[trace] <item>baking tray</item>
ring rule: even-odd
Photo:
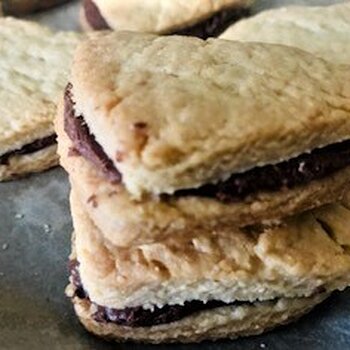
[[[18,181],[0,184],[0,350],[7,350],[47,350],[80,350],[129,349],[142,350],[155,349],[155,346],[128,344],[118,345],[102,341],[90,335],[81,327],[74,314],[70,301],[65,297],[64,292],[68,277],[67,268],[67,260],[70,250],[70,238],[72,227],[68,204],[69,187],[66,175],[62,169],[58,168]],[[177,350],[188,349],[197,350],[276,349],[312,349],[339,350],[350,349],[350,290],[343,293],[336,293],[328,300],[298,322],[278,329],[261,336],[237,340],[195,345],[159,345],[156,349]],[[30,17],[58,29],[78,29],[78,4],[73,2],[69,5]],[[258,0],[254,12],[269,8],[294,3],[313,5],[322,5],[336,2],[324,1],[270,1]]]

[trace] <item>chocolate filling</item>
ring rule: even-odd
[[[201,311],[208,310],[224,306],[238,306],[252,303],[246,302],[241,302],[237,301],[233,303],[223,303],[225,302],[215,300],[204,303],[201,301],[193,300],[195,301],[186,302],[182,305],[167,305],[161,308],[156,307],[152,310],[146,310],[141,307],[137,307],[121,309],[115,309],[101,306],[94,304],[97,310],[92,316],[95,321],[103,323],[112,323],[129,327],[149,327],[162,324],[166,324],[177,321]],[[76,287],[74,296],[89,303],[92,303],[89,298],[82,285],[79,273],[79,263],[75,260],[71,260],[69,266],[72,284]]]
[[[170,35],[175,35],[192,36],[197,37],[202,39],[206,39],[210,37],[216,37],[223,33],[229,26],[241,19],[250,15],[250,9],[243,7],[236,7],[229,9],[223,10],[215,14],[211,17],[201,22],[185,28],[179,29],[171,33],[167,33]]]
[[[0,156],[0,165],[8,165],[11,157],[17,155],[24,155],[33,153],[44,149],[55,144],[56,142],[56,136],[55,134],[41,139],[39,139],[31,143],[26,145],[19,149],[18,150],[10,151]]]
[[[220,11],[209,18],[196,24],[167,33],[169,35],[176,35],[193,36],[205,39],[209,37],[214,37],[218,36],[226,30],[230,25],[239,20],[250,15],[250,11],[249,8],[241,7],[234,7]],[[84,0],[83,4],[86,20],[93,29],[98,30],[104,30],[111,29],[93,0]]]
[[[96,141],[94,136],[90,132],[82,116],[75,116],[74,105],[72,98],[71,90],[72,86],[69,83],[65,91],[64,100],[65,104],[64,117],[64,130],[72,141],[76,151],[94,164],[98,169],[102,171],[109,180],[113,182],[120,182],[122,177],[112,162],[105,153],[100,145]]]
[[[100,11],[94,2],[95,1],[89,0],[83,0],[83,7],[85,15],[85,17],[90,26],[95,30],[106,30],[111,29],[108,24],[104,18],[101,14]]]
[[[228,180],[220,182],[216,184],[208,184],[196,189],[180,190],[175,192],[175,196],[197,196],[211,198],[227,203],[239,201],[247,197],[260,191],[277,191],[285,188],[290,189],[300,185],[304,185],[314,180],[321,179],[336,172],[350,165],[350,140],[345,141],[314,150],[310,153],[306,153],[292,159],[277,164],[254,168],[246,172],[239,174],[233,174]],[[72,100],[71,91],[72,86],[68,85],[65,95],[65,130],[73,143],[76,150],[93,163],[107,175],[109,179],[118,182],[122,181],[121,175],[95,139],[90,133],[87,125],[85,124],[83,116],[75,117],[74,112],[74,104]],[[164,195],[164,199],[170,198]]]
[[[350,140],[348,140],[317,149],[313,150],[311,153],[303,154],[297,157],[277,164],[254,168],[246,172],[239,174],[233,174],[228,180],[214,184],[208,184],[196,189],[181,190],[176,192],[176,196],[197,196],[215,198],[224,202],[235,202],[260,191],[277,191],[283,189],[292,189],[298,186],[307,184],[314,180],[319,180],[340,170],[350,165]]]

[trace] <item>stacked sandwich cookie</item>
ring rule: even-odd
[[[238,20],[249,15],[253,0],[225,0],[217,1],[209,0],[204,2],[200,0],[156,0],[150,1],[134,0],[130,1],[116,0],[109,1],[103,0],[85,0],[82,2],[81,17],[81,24],[85,30],[102,30],[106,29],[121,30],[129,30],[133,31],[163,34],[172,34],[196,36],[201,38],[214,37],[219,35],[233,23]]]
[[[350,218],[349,201],[343,197],[349,187],[350,153],[350,73],[347,67],[330,63],[298,49],[276,45],[232,42],[216,39],[205,41],[195,38],[116,32],[92,38],[79,46],[75,56],[72,72],[56,122],[61,163],[68,172],[71,184],[71,208],[74,226],[70,284],[66,292],[72,299],[77,315],[88,330],[100,336],[121,341],[130,340],[146,342],[195,342],[207,339],[230,338],[256,334],[294,320],[324,300],[332,291],[345,289],[350,283],[350,233],[346,225]]]
[[[53,124],[53,119],[57,112],[56,105],[62,90],[66,84],[70,65],[74,50],[81,38],[80,34],[67,32],[55,33],[38,24],[6,17],[0,20],[0,65],[1,69],[0,84],[0,181],[12,179],[29,173],[42,171],[58,164],[56,137]]]

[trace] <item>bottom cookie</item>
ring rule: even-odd
[[[237,306],[225,306],[199,312],[175,322],[149,327],[126,327],[110,322],[98,322],[93,318],[97,308],[86,299],[80,299],[77,295],[72,299],[77,316],[88,331],[107,340],[113,340],[118,342],[131,341],[149,343],[171,343],[175,342],[188,343],[200,342],[206,340],[231,339],[260,334],[271,329],[296,320],[328,297],[329,293],[321,293],[308,298],[280,299],[275,301],[259,302]],[[68,294],[74,294],[74,288],[71,284],[67,289]]]
[[[36,152],[22,155],[15,155],[9,158],[6,164],[0,164],[0,181],[10,180],[24,176],[28,174],[33,173],[40,172],[55,166],[58,165],[57,144],[50,146]]]

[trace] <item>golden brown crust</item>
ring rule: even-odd
[[[316,148],[349,138],[350,134],[349,102],[350,92],[350,72],[346,67],[331,64],[301,50],[277,45],[231,42],[215,39],[206,41],[185,37],[164,37],[126,32],[115,32],[83,43],[76,53],[72,74],[73,92],[78,114],[82,113],[92,133],[122,174],[127,190],[136,197],[143,193],[172,193],[178,189],[191,188],[225,179],[233,173],[241,172],[256,166],[282,161]],[[141,121],[145,127],[140,131],[137,126]]]
[[[207,231],[214,230],[223,226],[244,226],[264,222],[273,222],[287,216],[340,199],[344,193],[349,187],[350,169],[347,168],[332,176],[295,189],[268,193],[260,193],[239,203],[225,204],[213,199],[208,199],[196,197],[172,198],[166,201],[151,197],[139,201],[132,199],[123,186],[112,184],[105,180],[104,176],[97,172],[93,165],[80,156],[69,156],[72,144],[63,130],[63,124],[62,112],[60,109],[56,124],[56,130],[58,134],[61,163],[70,175],[70,180],[82,205],[99,229],[108,236],[113,238],[113,243],[123,247],[145,243],[151,243],[172,235],[186,236],[188,231],[199,227]]]
[[[233,306],[219,308],[208,311],[204,311],[179,321],[164,325],[145,328],[132,328],[120,326],[113,324],[98,323],[92,319],[93,309],[90,304],[77,298],[73,298],[74,308],[82,324],[92,333],[108,340],[113,340],[119,342],[132,341],[157,344],[175,342],[188,343],[199,342],[204,340],[233,339],[246,336],[257,335],[271,329],[294,321],[309,311],[327,297],[327,294],[320,294],[310,298],[292,299],[282,299],[277,302],[258,303],[254,305],[237,307]]]
[[[251,6],[254,0],[209,0],[205,1],[199,0],[194,0],[190,1],[184,0],[158,0],[152,1],[130,0],[126,1],[118,0],[93,0],[103,17],[112,29],[119,30],[128,30],[140,32],[159,33],[166,33],[187,27],[202,21],[212,16],[216,13],[224,9],[237,7],[238,8]]]
[[[235,25],[231,26],[225,33],[220,36],[223,39],[232,40],[262,42],[280,44],[296,47],[312,53],[329,61],[335,63],[350,64],[350,50],[348,39],[350,35],[350,3],[346,2],[340,4],[318,7],[293,6],[265,11],[249,19],[241,21]]]

